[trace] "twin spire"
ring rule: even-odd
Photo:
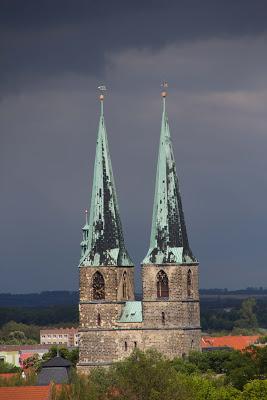
[[[100,97],[101,109],[97,142],[89,223],[86,211],[86,222],[83,228],[83,239],[81,243],[82,252],[79,266],[105,266],[109,265],[120,266],[133,266],[133,263],[125,247],[112,168],[105,125],[103,107],[104,97],[101,93]],[[196,262],[189,245],[183,211],[170,134],[169,124],[166,109],[166,91],[162,92],[163,106],[161,130],[154,201],[150,246],[149,250],[142,264],[164,264],[169,263],[176,264]]]
[[[86,223],[83,229],[83,241],[81,242],[82,252],[80,262],[80,266],[105,266],[109,265],[120,266],[133,266],[133,262],[129,256],[125,247],[120,217],[116,191],[111,162],[106,131],[103,106],[104,96],[100,95],[101,110],[97,140],[93,182],[89,223],[86,215]]]

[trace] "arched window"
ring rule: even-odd
[[[166,273],[162,270],[158,272],[157,277],[157,297],[160,298],[168,298],[169,296],[169,290],[168,277]]]
[[[187,296],[190,297],[192,296],[192,273],[190,269],[189,269],[187,273]]]
[[[126,341],[124,343],[124,348],[126,352],[128,348],[128,345]]]
[[[104,279],[101,273],[97,271],[93,276],[92,284],[93,292],[93,299],[96,300],[101,300],[105,299],[105,284]]]
[[[123,276],[123,282],[122,289],[123,295],[123,299],[128,299],[127,292],[127,275],[126,271],[124,271]]]
[[[97,325],[100,326],[101,326],[101,316],[99,312],[97,315]]]
[[[162,312],[162,324],[165,325],[165,312]]]

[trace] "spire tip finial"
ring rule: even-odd
[[[100,101],[103,101],[104,99],[104,95],[105,94],[101,93],[107,90],[105,85],[100,85],[99,87],[98,85],[98,90],[102,91],[101,92],[100,96],[99,97]]]
[[[165,99],[167,95],[167,91],[166,90],[168,87],[168,83],[167,81],[163,81],[161,85],[161,86],[163,89],[163,91],[161,93],[162,98],[163,98]]]
[[[107,90],[105,85],[100,85],[99,87],[98,85],[98,90],[102,91],[101,92],[100,96],[99,97],[101,105],[101,115],[103,118],[103,114],[104,110],[103,112],[104,106],[103,107],[104,99],[104,95],[105,94],[101,93]]]

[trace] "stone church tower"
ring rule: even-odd
[[[200,345],[200,325],[198,279],[198,263],[190,248],[186,228],[174,157],[166,108],[166,94],[165,90],[162,94],[163,108],[159,149],[151,232],[150,247],[142,265],[143,301],[143,324],[146,329],[157,329],[154,334],[155,346],[157,348],[169,357],[180,356],[191,350],[198,350]]]
[[[198,350],[200,343],[200,328],[198,282],[198,264],[189,247],[170,135],[169,125],[166,110],[166,93],[163,91],[163,111],[154,203],[150,248],[142,266],[143,302],[134,300],[134,267],[125,247],[109,151],[103,111],[104,95],[100,96],[101,110],[97,142],[89,223],[86,212],[86,218],[81,245],[81,257],[79,266],[80,276],[79,330],[80,336],[80,352],[78,368],[80,372],[88,372],[92,367],[109,365],[113,362],[129,356],[136,346],[141,349],[155,348],[170,358],[187,354],[191,349]]]

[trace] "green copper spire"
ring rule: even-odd
[[[82,252],[80,262],[80,266],[105,266],[109,265],[120,266],[133,266],[133,263],[128,254],[125,248],[116,192],[106,132],[103,106],[104,96],[100,95],[101,109],[96,150],[92,193],[89,223],[87,221],[83,230]]]
[[[188,263],[196,262],[189,245],[183,211],[174,157],[166,108],[166,97],[167,93],[162,91],[163,106],[161,130],[158,159],[156,181],[152,222],[150,245],[147,255],[143,261],[143,264]]]

